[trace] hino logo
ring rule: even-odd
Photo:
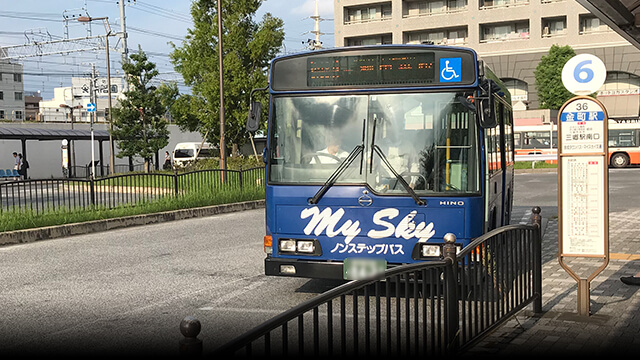
[[[439,205],[450,206],[462,206],[464,205],[464,201],[460,200],[450,200],[446,201],[440,201]]]

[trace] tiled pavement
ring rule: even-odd
[[[590,284],[590,305],[591,315],[578,315],[576,282],[560,265],[558,259],[558,231],[557,208],[547,212],[542,210],[544,231],[542,248],[543,314],[533,314],[531,305],[523,310],[465,353],[465,355],[515,356],[566,355],[640,355],[640,286],[630,286],[622,283],[619,277],[635,275],[640,269],[640,209],[632,209],[621,212],[610,213],[610,260],[608,266]],[[589,276],[604,260],[578,258],[566,263],[583,278]],[[520,209],[520,217],[514,212],[514,219],[527,219],[527,209]]]

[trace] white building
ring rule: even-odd
[[[40,113],[44,122],[71,122],[71,114],[73,111],[73,123],[83,122],[87,123],[91,121],[90,117],[92,113],[87,111],[87,106],[90,102],[90,78],[72,78],[72,86],[68,87],[54,88],[54,98],[50,100],[46,100],[40,101]],[[106,86],[107,82],[107,78],[98,78],[96,82],[97,103],[96,104],[96,122],[105,122],[105,111],[108,107],[108,91]],[[122,90],[122,78],[111,78],[112,107],[116,106],[118,100],[123,97]]]
[[[23,78],[23,65],[13,63],[6,61],[0,61],[0,120],[23,121],[25,117],[24,87]]]

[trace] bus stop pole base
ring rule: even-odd
[[[578,308],[578,315],[589,316],[590,314],[590,294],[589,287],[590,285],[587,279],[580,279],[578,282],[577,296]]]

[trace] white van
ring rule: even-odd
[[[185,166],[188,162],[196,160],[196,154],[199,159],[215,158],[218,154],[218,149],[210,143],[192,142],[177,143],[173,152],[173,162],[175,167],[180,167]],[[202,143],[202,149],[200,147]]]

